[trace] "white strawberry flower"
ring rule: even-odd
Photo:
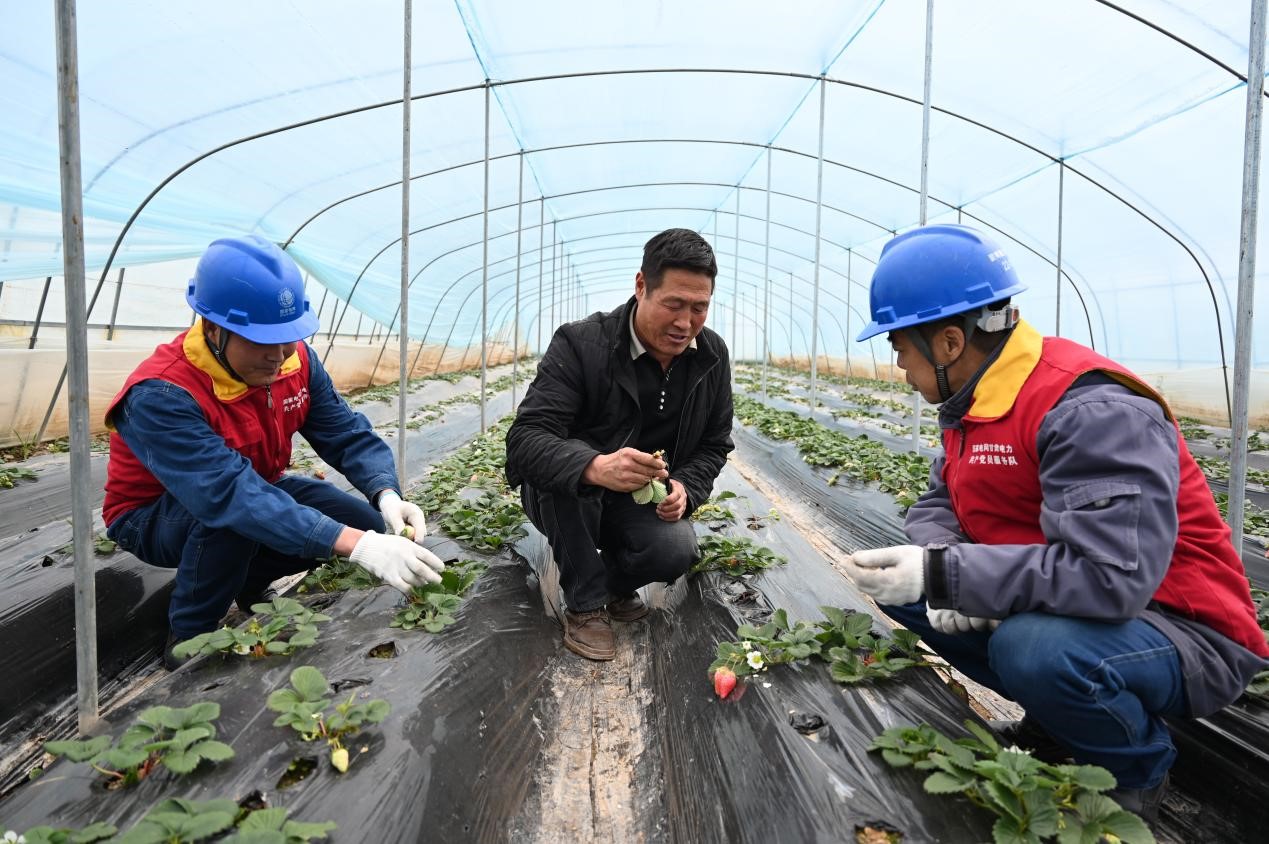
[[[749,666],[755,670],[762,670],[765,664],[762,654],[756,650],[752,650],[748,652],[746,659]]]
[[[12,830],[8,830],[0,840],[4,844],[26,844],[25,836],[18,833]]]

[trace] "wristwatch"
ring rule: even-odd
[[[947,582],[945,556],[946,552],[949,547],[948,543],[931,543],[925,547],[924,563],[925,573],[925,588],[927,605],[934,606],[945,606],[950,598],[947,588]]]

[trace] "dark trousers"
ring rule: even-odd
[[[275,579],[312,568],[315,561],[282,554],[231,530],[210,528],[196,520],[193,515],[170,494],[165,494],[153,503],[126,513],[112,524],[107,534],[124,549],[150,565],[177,569],[169,608],[170,632],[181,640],[215,629],[237,595],[258,592]],[[284,476],[274,484],[304,506],[312,507],[344,525],[367,531],[384,531],[382,516],[364,500],[339,490],[327,482],[299,476]]]
[[[1139,618],[1118,624],[1034,612],[1010,616],[992,633],[942,634],[930,627],[924,601],[879,609],[917,634],[942,657],[972,679],[1021,704],[1032,719],[1076,754],[1076,760],[1109,768],[1122,788],[1150,788],[1159,784],[1175,759],[1176,750],[1162,716],[1183,716],[1186,711],[1183,677],[1175,646],[1158,630]]]
[[[657,516],[655,506],[636,504],[630,494],[607,491],[598,496],[577,496],[543,492],[523,483],[521,497],[527,516],[549,541],[569,610],[577,613],[601,608],[612,598],[628,596],[641,586],[660,581],[669,583],[686,573],[700,555],[691,521],[665,522]]]

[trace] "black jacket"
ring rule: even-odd
[[[625,305],[609,313],[597,313],[557,329],[506,437],[506,474],[512,488],[524,483],[541,490],[566,494],[599,495],[603,489],[581,482],[582,472],[596,455],[611,453],[638,440],[642,417],[637,396],[636,376],[629,350],[629,319],[636,302],[633,296]],[[683,483],[689,499],[685,517],[710,496],[713,484],[734,447],[731,437],[733,409],[728,351],[720,336],[705,327],[696,338],[697,352],[686,356],[689,391],[683,406],[670,477]]]

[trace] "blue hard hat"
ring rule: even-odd
[[[962,225],[936,224],[925,226],[900,234],[885,244],[871,280],[870,305],[872,320],[856,339],[862,341],[879,334],[934,321],[981,307],[1025,290],[1004,252],[977,230]]]
[[[200,260],[187,289],[187,301],[195,312],[215,324],[256,343],[274,344],[295,342],[316,332],[319,322],[305,294],[300,271],[294,260],[275,244],[257,235],[218,239],[210,244]]]

